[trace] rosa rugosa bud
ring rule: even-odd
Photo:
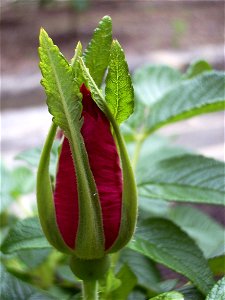
[[[97,260],[102,258],[108,253],[118,251],[130,240],[134,231],[136,222],[136,189],[133,174],[122,138],[117,139],[118,147],[114,139],[109,121],[93,100],[88,89],[83,84],[81,88],[83,111],[82,109],[83,124],[81,129],[83,152],[79,157],[73,157],[70,141],[64,136],[59,159],[54,190],[52,191],[48,170],[51,148],[56,131],[54,123],[45,144],[40,162],[37,181],[37,194],[39,215],[44,233],[51,244],[60,251],[70,254],[76,257],[74,265],[80,264],[76,260]],[[82,172],[77,168],[81,165]],[[90,179],[85,182],[85,176]],[[86,162],[85,155],[89,158]],[[120,133],[116,132],[117,138]]]

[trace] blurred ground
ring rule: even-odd
[[[86,46],[88,40],[101,17],[108,14],[112,17],[114,37],[119,39],[125,51],[131,71],[141,65],[148,63],[162,63],[183,69],[194,59],[201,58],[208,60],[216,69],[224,69],[224,1],[131,1],[90,1],[88,8],[83,11],[77,11],[65,5],[60,5],[40,8],[35,1],[25,1],[19,0],[12,6],[9,1],[2,1],[1,32],[1,84],[2,132],[2,154],[5,159],[12,158],[17,152],[37,145],[42,143],[46,134],[51,119],[44,104],[45,98],[39,82],[41,77],[38,67],[38,57],[37,52],[39,28],[43,26],[68,59],[73,56],[75,44],[79,40]],[[166,135],[175,134],[177,143],[194,149],[202,153],[223,160],[223,128],[224,116],[220,113],[211,115],[192,119],[182,123],[176,124],[162,130]]]
[[[35,1],[19,1],[12,6],[3,5],[1,23],[1,51],[2,61],[1,65],[2,79],[2,109],[6,109],[30,105],[36,106],[44,104],[44,95],[39,85],[40,75],[38,67],[38,56],[37,52],[39,28],[43,26],[68,59],[72,58],[75,45],[79,39],[85,46],[98,22],[104,15],[108,14],[112,17],[114,37],[120,41],[125,51],[131,71],[136,67],[147,62],[168,64],[183,69],[192,59],[204,58],[212,63],[216,68],[223,69],[224,65],[223,53],[224,39],[224,1],[134,1],[130,0],[122,1],[90,1],[89,9],[79,12],[65,6],[51,7],[42,9],[34,5]],[[26,5],[22,3],[31,3]]]

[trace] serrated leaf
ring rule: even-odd
[[[112,114],[116,120],[119,124],[126,120],[133,112],[134,106],[134,95],[132,83],[124,53],[118,41],[114,40],[112,44],[110,55],[110,59],[107,77],[106,78],[106,86],[105,91],[107,104]]]
[[[140,194],[144,196],[148,196],[162,199],[170,201],[177,201],[214,204],[224,205],[224,163],[216,160],[197,155],[186,154],[156,162],[157,163],[151,165],[149,172],[142,178],[138,185]]]
[[[223,72],[211,71],[213,72],[207,72],[193,78],[193,79],[184,81],[162,96],[160,100],[151,107],[151,115],[148,121],[147,128],[147,132],[149,133],[167,124],[189,118],[200,114],[218,111],[224,109],[225,101],[224,88],[225,90],[225,77]]]
[[[214,286],[210,292],[207,296],[206,300],[224,300],[225,298],[225,277],[224,277],[218,281]]]
[[[1,270],[1,299],[4,300],[22,300],[26,299],[33,300],[40,300],[38,299],[47,300],[55,300],[58,299],[49,294],[45,291],[40,290],[29,284],[17,278],[8,272],[7,272],[3,266],[0,266]]]
[[[82,45],[79,41],[75,49],[75,53],[72,59],[71,60],[71,66],[73,69],[74,74],[74,78],[79,87],[80,86],[85,82],[85,81],[82,75],[81,69],[80,66],[79,59],[82,55]]]
[[[134,241],[129,244],[130,248],[143,254],[155,261],[164,265],[185,276],[191,280],[198,288],[202,293],[207,294],[212,286],[214,282],[211,272],[201,251],[190,237],[177,226],[171,222],[164,219],[156,218],[154,219],[146,220],[140,224],[135,234]]]
[[[18,221],[9,231],[1,247],[1,251],[6,254],[8,254],[21,250],[30,249],[34,249],[47,248],[51,247],[45,237],[42,231],[39,221],[37,217],[31,217],[33,218],[29,218],[22,220]]]
[[[176,206],[171,208],[168,215],[171,220],[176,224],[182,228],[191,237],[195,240],[197,244],[203,252],[205,257],[207,258],[222,254],[225,251],[224,246],[224,228],[218,223],[213,219],[199,210],[195,209],[194,207],[186,206]]]
[[[110,16],[104,16],[100,22],[98,27],[94,31],[93,37],[83,55],[84,61],[92,77],[98,86],[100,86],[102,82],[104,74],[108,65],[109,61],[110,50],[112,41],[112,22]]]
[[[184,79],[190,79],[204,72],[211,71],[212,69],[211,65],[207,64],[209,63],[203,60],[199,60],[194,62],[193,62],[188,68],[186,72],[183,76]]]
[[[136,70],[133,75],[133,80],[135,96],[136,96],[138,100],[145,104],[146,106],[150,106],[154,103],[158,101],[163,95],[179,83],[182,81],[182,77],[180,72],[170,67],[162,65],[150,65],[143,67]]]
[[[184,300],[184,296],[180,293],[175,291],[170,291],[172,292],[168,292],[155,296],[157,297],[149,298],[152,300]]]
[[[68,138],[71,136],[71,131],[75,130],[75,129],[79,131],[82,125],[81,120],[81,113],[82,109],[81,100],[81,96],[79,92],[79,87],[75,84],[73,71],[72,68],[60,52],[57,46],[54,45],[52,40],[48,36],[46,32],[42,29],[40,33],[40,45],[39,49],[40,61],[40,68],[43,76],[42,83],[48,96],[47,101],[49,110],[53,117],[54,122],[65,132]]]

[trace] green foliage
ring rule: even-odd
[[[133,109],[134,101],[133,102],[134,94],[131,79],[129,73],[127,62],[126,62],[124,53],[118,41],[113,41],[110,54],[110,59],[107,77],[106,78],[106,87],[105,91],[106,95],[106,101],[109,108],[112,114],[116,120],[118,124],[122,123],[124,121],[133,113]]]
[[[138,100],[145,104],[146,106],[150,106],[154,103],[158,101],[162,96],[182,81],[182,77],[180,72],[170,67],[163,65],[148,65],[136,70],[134,73],[133,78],[135,94]]]
[[[29,218],[22,220],[18,221],[10,230],[1,247],[2,252],[6,254],[9,254],[19,250],[26,249],[48,248],[50,246],[45,237],[41,228],[39,221],[37,217],[31,217],[33,218]]]
[[[128,296],[135,286],[137,282],[136,276],[134,274],[126,264],[125,263],[118,273],[116,277],[120,280],[121,283],[120,286],[111,293],[111,297],[107,298],[108,299],[127,299]]]
[[[222,276],[224,275],[225,265],[225,256],[223,253],[223,255],[217,256],[210,259],[209,260],[208,262],[211,269],[214,275],[218,276]],[[224,254],[224,246],[223,248],[223,252]]]
[[[225,277],[224,277],[218,281],[214,286],[208,295],[206,299],[207,300],[223,300],[225,295]]]
[[[135,124],[136,129],[141,127],[144,134],[149,134],[159,128],[168,124],[186,119],[196,115],[212,112],[224,109],[224,91],[225,85],[223,72],[215,71],[209,71],[203,62],[199,61],[192,65],[185,75],[183,76],[178,72],[170,67],[149,65],[142,68],[136,71],[133,76],[136,99],[136,106],[137,110],[127,124],[132,128]],[[145,103],[145,109],[141,108],[140,102]],[[142,111],[142,118],[139,117],[140,111]]]
[[[224,92],[225,85],[224,78],[224,73],[213,71],[205,73],[199,75],[190,80],[184,81],[168,92],[151,108],[151,118],[148,120],[147,125],[148,132],[151,132],[167,124],[189,118],[196,115],[222,110],[223,110],[225,101]]]
[[[33,190],[34,192],[35,182],[34,175],[33,171],[28,168],[24,166],[19,166],[12,170],[9,170],[5,165],[1,163],[1,178],[2,178],[0,195],[1,197],[0,213],[4,212],[13,202],[19,199],[21,195],[30,194]]]
[[[4,300],[23,300],[25,299],[36,300],[40,299],[45,300],[56,300],[56,298],[52,296],[45,291],[42,291],[23,281],[17,278],[8,272],[6,271],[4,267],[0,266],[1,270],[1,299]]]
[[[218,223],[207,215],[199,210],[195,209],[194,207],[186,206],[176,206],[171,208],[168,214],[169,218],[176,224],[182,228],[188,235],[194,239],[204,254],[206,258],[214,257],[220,255],[224,252],[224,230],[223,226]]]
[[[213,283],[213,279],[212,274],[201,251],[190,237],[186,234],[177,226],[171,222],[163,219],[156,218],[143,221],[137,228],[133,243],[128,244],[130,248],[143,254],[155,261],[162,264],[187,277],[199,288],[203,294],[207,294]],[[190,265],[196,266],[190,269]]]
[[[156,293],[161,291],[159,284],[161,277],[157,268],[153,261],[151,261],[148,257],[144,256],[139,253],[128,248],[127,248],[122,251],[121,256],[119,261],[119,265],[121,265],[126,264],[134,274],[136,276],[138,285],[146,289],[151,290]]]
[[[197,155],[185,154],[161,160],[151,164],[151,166],[138,184],[140,190],[140,194],[172,201],[179,201],[201,203],[207,203],[224,205],[224,163],[212,159]]]
[[[199,60],[194,62],[193,62],[188,68],[186,72],[183,76],[184,79],[189,79],[194,77],[204,72],[207,72],[212,70],[212,69],[211,65],[207,64],[209,63],[203,60]]]

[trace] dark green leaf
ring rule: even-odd
[[[184,230],[188,235],[194,239],[207,258],[210,257],[221,254],[222,253],[217,251],[221,250],[224,254],[224,228],[218,223],[213,219],[208,216],[199,210],[195,209],[194,207],[186,206],[177,206],[171,208],[168,215],[170,219]]]
[[[37,217],[33,217],[18,221],[10,230],[8,234],[3,242],[1,249],[3,253],[8,254],[12,253],[19,250],[26,249],[48,248],[51,247],[43,234],[39,221]]]
[[[106,80],[106,86],[105,91],[107,104],[112,114],[116,120],[119,124],[126,120],[133,112],[134,104],[134,94],[131,79],[129,72],[128,67],[123,50],[118,42],[119,41],[113,41],[111,50],[110,55],[110,59],[108,72]]]
[[[95,31],[92,39],[84,53],[84,61],[92,77],[98,86],[100,86],[102,82],[104,74],[109,62],[110,51],[112,40],[112,22],[110,16],[103,17]]]
[[[206,295],[214,283],[212,274],[202,253],[193,240],[177,226],[168,220],[157,218],[155,219],[146,220],[140,224],[134,237],[134,241],[129,244],[130,248],[139,252],[155,261],[164,265],[187,277]]]
[[[195,287],[189,284],[187,284],[182,287],[178,288],[177,291],[178,291],[184,295],[184,299],[187,300],[204,300],[205,298]]]
[[[211,71],[213,72],[207,72],[193,78],[193,79],[184,81],[162,96],[163,97],[151,107],[151,115],[148,121],[147,128],[147,132],[149,133],[167,124],[192,117],[193,116],[200,114],[218,111],[224,109],[225,97],[224,93],[225,83],[225,77],[223,72]]]
[[[207,296],[206,300],[224,300],[225,298],[225,277],[224,277],[218,281],[214,286],[210,292]]]
[[[219,161],[201,156],[187,154],[180,156],[174,157],[157,162],[151,165],[149,171],[139,183],[139,190],[141,195],[149,196],[152,198],[158,198],[171,201],[181,201],[188,202],[217,204],[224,205],[224,163]]]
[[[1,299],[4,300],[23,300],[27,299],[32,300],[41,300],[39,299],[46,300],[54,300],[58,299],[50,295],[46,292],[38,289],[28,284],[17,278],[8,272],[1,266],[0,265],[1,271]]]
[[[206,61],[202,60],[198,60],[198,61],[193,62],[188,68],[186,72],[183,77],[185,79],[189,79],[194,77],[204,72],[211,71],[212,69],[211,65],[209,65]]]
[[[158,285],[159,282],[161,278],[160,279],[160,274],[154,263],[146,257],[137,252],[127,248],[121,252],[120,263],[125,264],[130,268],[137,278],[138,284],[147,289],[157,292],[161,292],[161,290]]]
[[[133,80],[135,95],[139,101],[143,102],[146,106],[150,106],[156,102],[167,92],[173,88],[179,83],[181,82],[182,78],[181,73],[174,69],[167,66],[159,65],[149,65],[138,69],[135,71],[133,76]]]
[[[163,217],[169,213],[170,209],[171,203],[168,202],[160,199],[155,198],[155,199],[149,197],[145,197],[139,196],[139,220],[145,219],[154,216],[159,217]]]

